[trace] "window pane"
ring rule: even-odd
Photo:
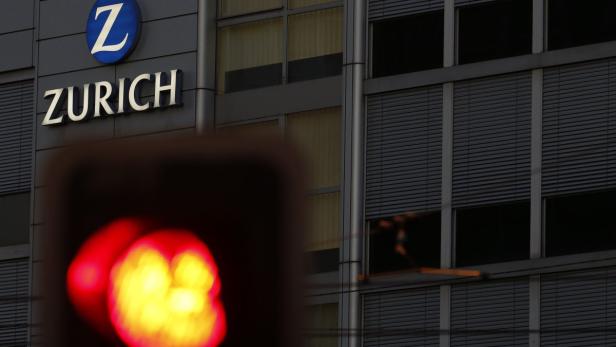
[[[340,244],[340,192],[314,195],[308,198],[309,212],[310,212],[309,229],[306,238],[306,250],[312,252],[338,248]]]
[[[307,339],[305,346],[308,347],[338,347],[337,340],[338,318],[338,305],[334,303],[335,304],[326,304],[311,306],[307,307],[307,316],[306,320],[308,327],[309,336]]]
[[[493,206],[462,209],[456,211],[456,266],[465,266],[486,264],[528,259],[530,252],[530,202],[524,202]]]
[[[266,136],[281,135],[281,130],[277,121],[268,121],[264,122],[259,122],[246,124],[227,126],[216,129],[218,133],[225,134],[243,136],[243,135],[252,136],[259,136],[261,135]]]
[[[616,221],[614,217],[616,210],[614,203],[616,192],[611,191],[569,196],[547,198],[546,203],[546,256],[553,256],[616,249]]]
[[[463,7],[459,9],[459,60],[461,64],[520,55],[531,53],[532,45],[532,0],[501,0],[475,6]]]
[[[282,18],[226,27],[219,30],[218,45],[218,64],[217,83],[219,92],[231,92],[280,84],[282,80],[282,58],[283,54],[282,41]]]
[[[289,16],[288,78],[289,82],[313,79],[341,74],[342,66],[342,28],[343,24],[342,7],[297,15]]]
[[[372,221],[370,232],[370,273],[387,272],[420,267],[440,267],[440,241],[441,219],[440,212],[432,212],[428,213],[413,213]]]
[[[378,77],[443,67],[443,11],[437,11],[380,22],[373,23],[372,72],[373,77]]]
[[[305,156],[308,161],[308,172],[311,179],[309,188],[313,189],[338,187],[340,183],[341,163],[341,123],[340,108],[331,108],[321,110],[311,111],[288,115],[287,126],[287,133],[291,141],[298,146]]]
[[[289,0],[289,7],[293,9],[298,8],[310,6],[320,4],[327,3],[335,1],[336,0]]]
[[[30,193],[10,195],[0,197],[0,247],[14,245],[25,244],[29,243],[30,209]]]
[[[218,14],[222,17],[231,16],[242,14],[249,13],[282,7],[282,0],[220,0],[219,3],[220,13]]]
[[[590,2],[579,0],[549,0],[548,11],[548,49],[551,50],[615,40],[616,40],[616,26],[614,26],[614,14],[616,11],[616,1],[610,0],[594,0]]]

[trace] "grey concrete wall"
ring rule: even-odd
[[[3,8],[0,12],[0,72],[29,68],[33,66],[33,46],[34,24],[34,0],[7,0],[2,3]]]

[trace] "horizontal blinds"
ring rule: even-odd
[[[22,82],[0,85],[0,194],[12,193],[29,190],[31,179],[33,122],[33,84],[31,80]]]
[[[380,346],[403,346],[426,347],[439,347],[439,305],[440,291],[438,287],[431,287],[416,290],[400,291],[366,295],[363,300],[363,315],[364,327],[363,346],[367,347]]]
[[[368,16],[370,21],[374,21],[396,17],[444,9],[444,0],[369,0],[368,5]]]
[[[442,86],[434,86],[372,96],[368,100],[367,129],[366,184],[366,218],[386,217],[410,211],[422,211],[440,208],[441,190]]]
[[[616,187],[616,96],[616,71],[615,60],[608,60],[544,69],[543,128],[543,147],[542,192],[546,196],[603,189]]]
[[[27,343],[29,292],[29,272],[28,259],[20,259],[0,262],[0,299],[0,346],[25,346]]]
[[[616,346],[616,269],[605,269],[588,272],[564,273],[542,277],[541,292],[541,347],[572,346],[584,346],[588,347],[597,346]]]
[[[455,84],[454,109],[453,197],[455,207],[513,201],[530,198],[530,149],[531,105],[531,77],[529,72],[460,82]]]
[[[452,287],[451,306],[451,346],[477,347],[486,346],[528,346],[529,310],[529,283],[527,278],[520,279],[456,285]]]

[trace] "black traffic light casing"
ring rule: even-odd
[[[115,334],[103,336],[78,314],[67,296],[66,277],[68,266],[83,244],[98,229],[119,218],[137,218],[145,224],[147,230],[172,228],[192,231],[208,246],[216,261],[222,286],[221,297],[226,313],[227,333],[222,346],[288,346],[299,342],[298,314],[301,310],[300,276],[302,272],[301,207],[303,191],[300,166],[291,151],[280,142],[267,140],[211,139],[193,137],[154,141],[123,141],[70,150],[56,157],[48,173],[50,185],[46,208],[49,225],[44,245],[42,288],[44,315],[42,342],[47,346],[125,346]]]

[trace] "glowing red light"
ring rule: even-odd
[[[85,242],[70,265],[67,274],[67,288],[69,296],[78,313],[104,334],[111,335],[113,331],[130,347],[215,347],[221,343],[226,333],[225,313],[219,297],[221,287],[216,264],[207,246],[190,232],[179,230],[160,230],[143,235],[144,227],[135,220],[124,219],[117,221],[102,229]]]
[[[138,237],[142,227],[136,220],[124,219],[114,222],[103,228],[84,243],[69,266],[67,274],[67,289],[69,297],[77,311],[83,318],[87,320],[98,330],[102,333],[107,334],[113,330],[107,315],[107,309],[106,296],[108,284],[108,275],[118,256]]]

